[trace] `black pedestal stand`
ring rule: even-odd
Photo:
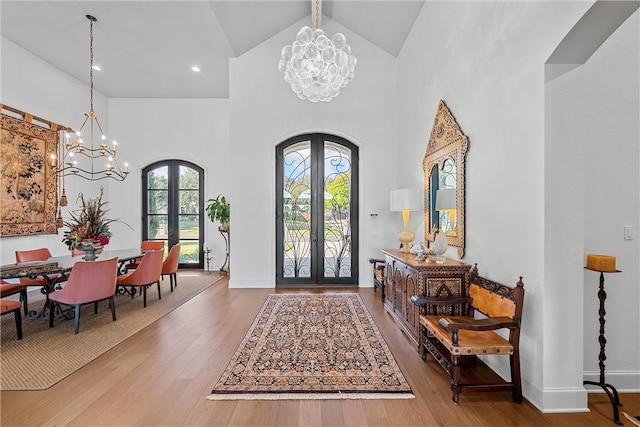
[[[219,269],[220,274],[225,275],[229,275],[229,268],[228,266],[229,262],[230,240],[230,234],[228,230],[219,226],[218,230],[223,237],[225,241],[225,245],[226,251],[224,264]]]
[[[613,385],[606,383],[605,378],[605,365],[604,361],[606,360],[605,347],[606,343],[605,332],[605,307],[606,293],[604,289],[604,272],[597,270],[591,270],[600,272],[600,276],[598,298],[600,302],[599,309],[599,321],[600,325],[599,332],[599,336],[598,340],[600,344],[599,363],[600,373],[599,382],[591,381],[584,381],[583,384],[586,384],[598,386],[602,388],[608,396],[613,408],[614,422],[619,425],[623,425],[619,418],[618,406],[624,406],[620,402],[618,393]]]

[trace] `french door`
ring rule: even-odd
[[[142,220],[143,240],[153,240],[164,241],[166,251],[176,243],[180,243],[180,268],[203,268],[204,263],[203,256],[204,208],[203,210],[204,173],[203,169],[192,163],[180,160],[167,160],[155,163],[146,167],[143,171],[142,181],[143,191],[143,215]]]
[[[358,284],[358,147],[343,138],[326,134],[306,134],[291,138],[277,146],[276,156],[276,285],[297,285]]]

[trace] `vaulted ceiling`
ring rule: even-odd
[[[85,15],[89,14],[98,18],[94,26],[94,63],[103,69],[94,73],[95,89],[109,97],[142,98],[228,98],[228,59],[237,57],[299,21],[306,25],[312,25],[312,5],[315,14],[315,0],[251,1],[240,0],[188,1],[23,1],[2,0],[0,4],[1,35],[5,38],[84,83],[89,84],[89,22]],[[398,54],[424,4],[424,0],[326,0],[321,3],[322,16],[331,19],[394,56]],[[195,64],[202,70],[199,74],[190,70]],[[279,58],[274,56],[274,69]],[[292,31],[291,42],[296,34]]]

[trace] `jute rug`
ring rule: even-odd
[[[356,294],[278,294],[268,296],[249,330],[208,398],[212,400],[259,399],[366,399],[412,398],[411,388],[404,377],[361,298]]]
[[[49,328],[48,318],[33,319],[23,316],[23,340],[17,341],[13,314],[1,316],[0,390],[42,390],[50,387],[142,329],[170,312],[223,278],[216,273],[210,274],[201,271],[183,270],[178,272],[178,287],[170,292],[168,276],[161,283],[162,299],[158,301],[156,285],[147,290],[147,307],[143,308],[142,296],[131,297],[126,295],[116,296],[116,322],[112,321],[107,301],[100,302],[98,314],[94,316],[93,305],[82,306],[79,334],[73,335],[73,320],[56,320],[53,328]],[[29,298],[29,310],[39,310],[45,301]]]

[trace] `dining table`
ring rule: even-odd
[[[0,279],[4,280],[24,278],[35,279],[39,277],[43,279],[42,284],[41,291],[45,296],[45,303],[40,311],[33,311],[29,313],[30,317],[38,318],[43,317],[48,318],[49,294],[61,288],[63,283],[67,280],[74,266],[78,262],[93,262],[83,260],[83,254],[75,256],[68,255],[52,257],[45,260],[8,264],[0,266]],[[109,250],[103,249],[102,252],[97,254],[96,260],[104,260],[114,258],[118,258],[118,275],[122,274],[126,272],[125,265],[128,262],[143,256],[145,252],[139,247],[132,249],[121,249]],[[65,317],[63,312],[56,306],[56,317]]]

